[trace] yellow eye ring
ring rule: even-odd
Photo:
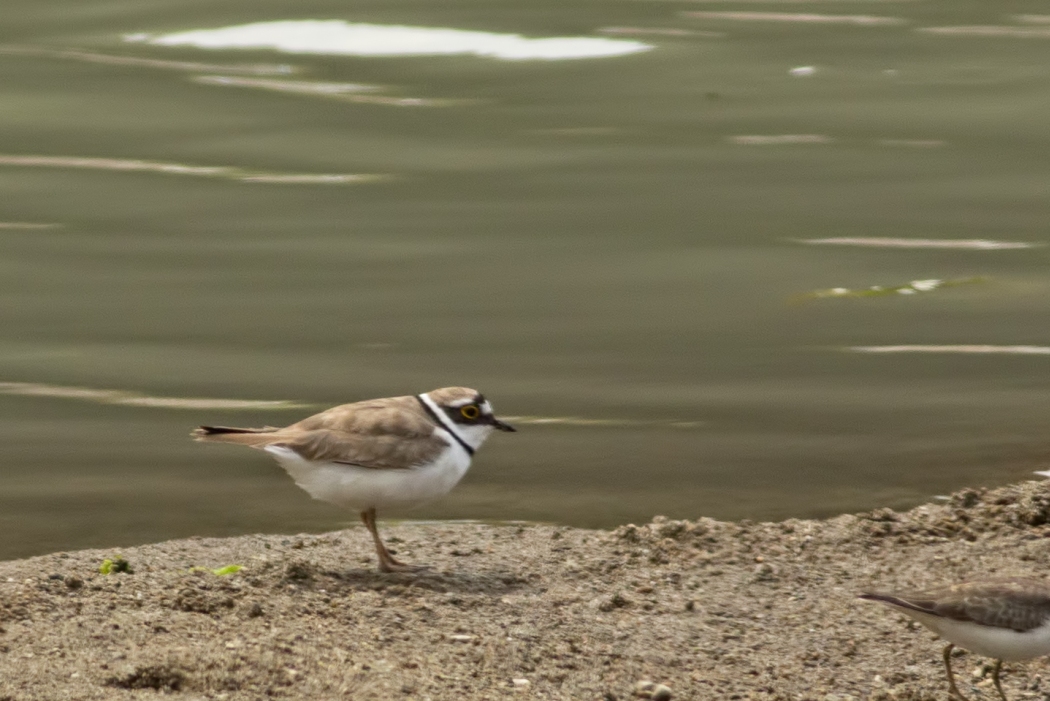
[[[466,419],[470,420],[474,420],[478,418],[480,414],[479,408],[473,405],[468,405],[461,408],[461,415]]]

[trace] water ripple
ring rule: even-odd
[[[921,148],[936,148],[948,145],[946,141],[937,139],[886,139],[877,139],[878,144],[883,146],[898,147]]]
[[[53,49],[42,47],[11,45],[0,45],[0,55],[15,55],[65,59],[98,64],[130,66],[197,72],[219,72],[255,75],[288,75],[296,70],[287,64],[212,64],[193,62],[165,60],[103,54],[75,49]]]
[[[502,416],[501,418],[516,424],[531,425],[558,425],[596,427],[665,427],[687,429],[702,427],[706,423],[699,421],[612,419],[595,419],[579,417],[510,416]]]
[[[740,145],[779,145],[802,144],[827,144],[835,141],[832,137],[816,134],[782,134],[780,135],[739,135],[727,137],[729,142]]]
[[[207,75],[193,78],[194,82],[214,86],[251,88],[293,94],[334,99],[354,103],[383,105],[405,107],[421,107],[444,106],[468,103],[464,100],[450,100],[404,97],[400,98],[384,95],[369,94],[381,91],[381,87],[367,84],[282,80],[251,78],[217,75]]]
[[[863,3],[867,4],[876,3],[891,3],[918,2],[922,0],[764,0],[764,4],[814,4],[818,3],[841,4]],[[757,0],[686,0],[694,4],[709,3],[728,4],[732,3],[749,4],[753,3]]]
[[[1046,346],[1020,345],[887,345],[885,346],[853,346],[846,349],[850,351],[862,353],[943,353],[966,354],[1005,354],[1028,355],[1050,355],[1050,347]]]
[[[620,27],[600,27],[596,31],[604,34],[630,36],[646,36],[687,37],[714,38],[722,38],[726,36],[723,32],[702,31],[670,27],[671,28],[651,27],[635,27],[624,26]]]
[[[917,28],[916,31],[924,33],[949,36],[973,36],[1027,38],[1050,38],[1050,28],[979,25],[971,26],[957,26],[927,27]]]
[[[870,237],[837,237],[835,238],[807,239],[793,239],[794,242],[815,245],[829,245],[898,248],[996,250],[1029,249],[1043,246],[1043,243],[998,241],[978,239],[959,240],[943,239],[921,239]]]
[[[700,19],[707,19],[741,21],[764,21],[811,24],[848,24],[860,26],[876,26],[899,25],[909,23],[905,18],[864,15],[834,15],[811,13],[794,13],[743,11],[692,11],[681,13],[686,17]]]
[[[73,169],[88,169],[133,172],[147,172],[227,179],[248,182],[310,184],[344,184],[372,182],[390,177],[376,174],[341,174],[285,173],[257,171],[231,166],[199,166],[176,163],[128,159],[93,157],[0,154],[0,166],[43,167]]]
[[[18,222],[0,222],[0,230],[30,230],[55,228],[61,226],[60,224],[52,223]]]
[[[151,396],[129,391],[53,385],[36,383],[14,382],[0,382],[0,394],[27,396],[35,396],[82,400],[108,404],[154,408],[181,409],[234,410],[258,409],[263,410],[279,410],[303,408],[310,405],[292,401],[278,400],[253,400]]]

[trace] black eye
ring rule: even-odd
[[[478,407],[473,405],[468,405],[461,408],[460,412],[463,417],[468,420],[474,420],[478,418],[480,414]]]

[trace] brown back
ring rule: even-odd
[[[240,444],[258,448],[274,445],[286,446],[308,460],[343,463],[374,469],[409,469],[435,459],[449,444],[434,434],[435,425],[413,395],[370,400],[337,406],[306,418],[285,428],[271,429],[235,429],[203,426],[192,434],[197,440]]]

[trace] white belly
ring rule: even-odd
[[[286,447],[270,446],[265,448],[289,474],[299,486],[316,499],[342,507],[362,511],[372,508],[411,507],[441,496],[450,491],[466,473],[470,465],[470,456],[457,444],[446,449],[431,465],[407,469],[371,469],[335,463],[308,461]]]
[[[972,652],[987,657],[1009,661],[1021,661],[1044,655],[1050,654],[1050,626],[1046,625],[1024,632],[979,625],[974,623],[925,615],[919,612],[905,611],[910,615],[935,631],[944,639]]]

